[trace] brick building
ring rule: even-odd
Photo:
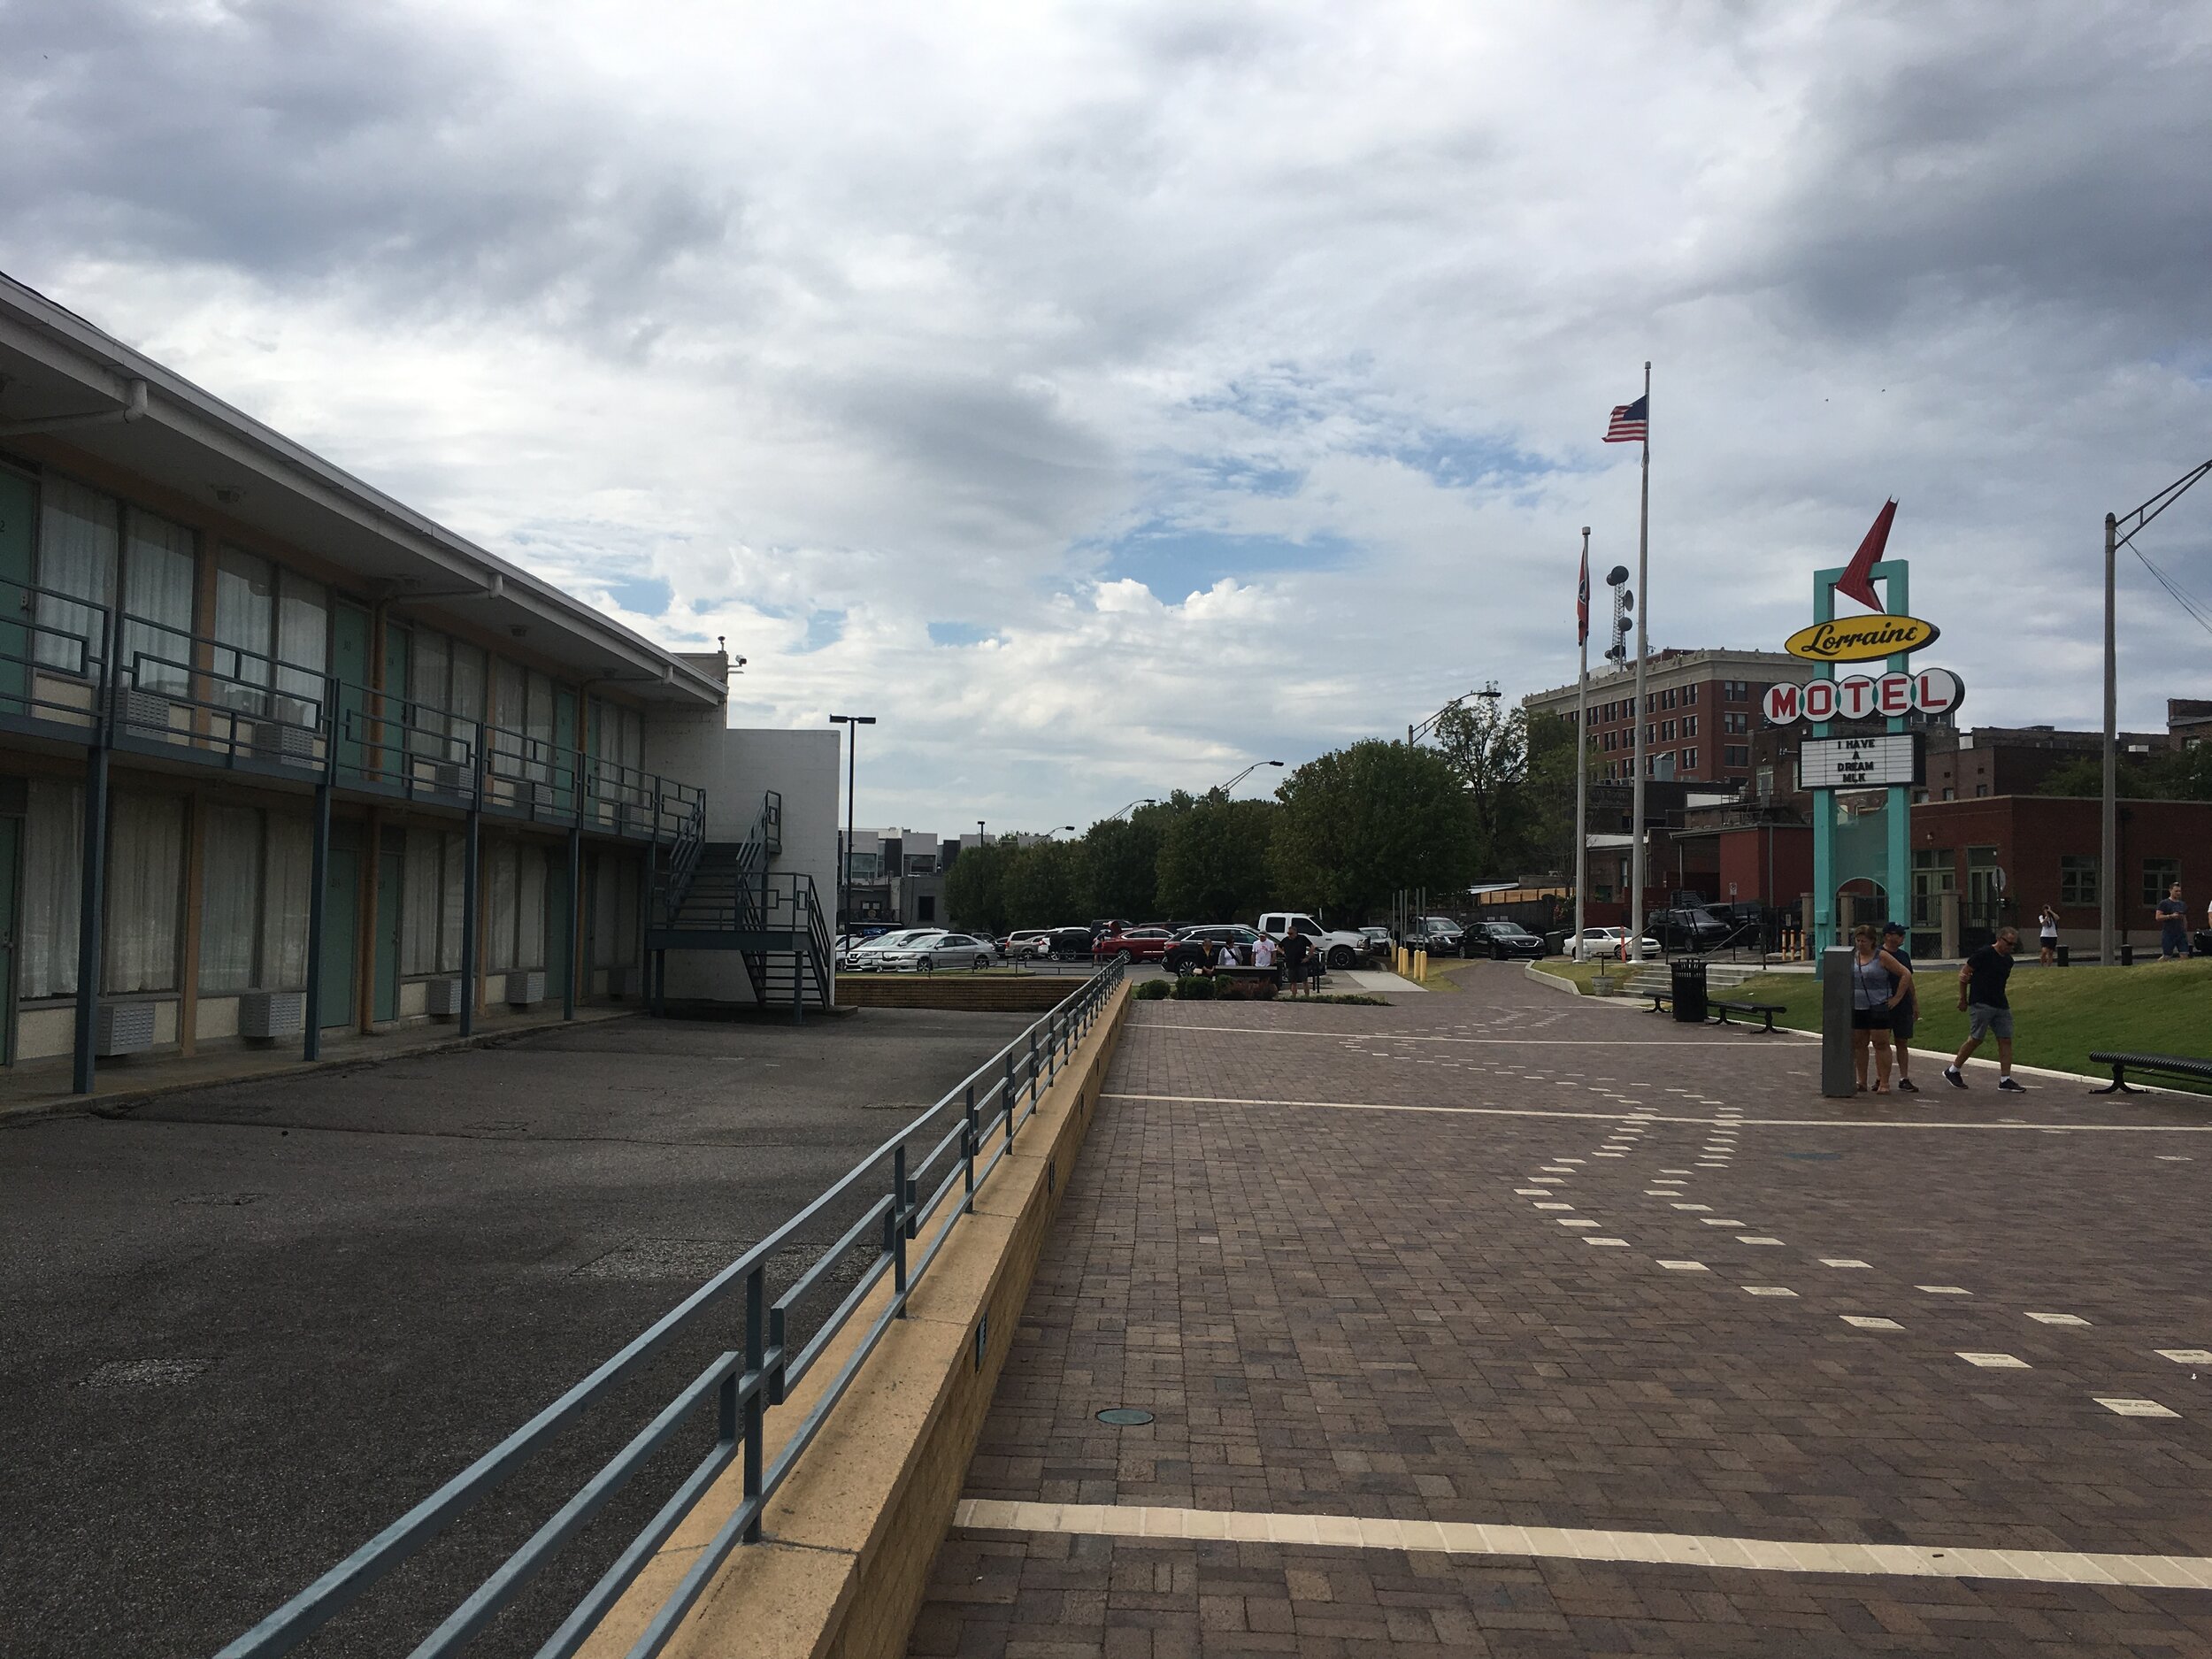
[[[1696,783],[1741,786],[1751,777],[1753,735],[1762,724],[1761,700],[1769,685],[1812,679],[1815,664],[1785,653],[1709,649],[1659,650],[1649,657],[1645,676],[1647,777]],[[1588,730],[1601,780],[1632,781],[1636,721],[1633,664],[1591,678]],[[1551,714],[1572,721],[1577,712],[1578,687],[1572,683],[1524,697],[1524,710]]]

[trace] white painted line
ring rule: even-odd
[[[2180,1414],[2152,1400],[2143,1398],[2093,1396],[2096,1402],[2120,1415],[2131,1417],[2177,1418]]]
[[[1621,1157],[1626,1156],[1624,1153],[1601,1150],[1594,1156],[1603,1158]]]
[[[2040,1312],[2028,1312],[2025,1317],[2033,1321],[2047,1325],[2073,1326],[2087,1326],[2092,1323],[2081,1317],[2070,1314]]]
[[[1544,1560],[1633,1563],[1740,1571],[2014,1582],[2201,1590],[2212,1586],[2212,1558],[1955,1547],[1857,1544],[1376,1517],[961,1499],[953,1524],[969,1530],[1116,1538],[1135,1540],[1196,1540]]]
[[[1599,1225],[1596,1221],[1585,1218],[1557,1218],[1557,1224],[1564,1227],[1576,1228],[1595,1227]]]
[[[1855,1327],[1865,1329],[1900,1330],[1904,1328],[1901,1323],[1893,1319],[1879,1317],[1845,1315],[1840,1317],[1844,1322]]]
[[[1870,1269],[1872,1263],[1855,1258],[1818,1258],[1822,1265],[1840,1269]]]
[[[1703,1263],[1692,1260],[1678,1260],[1660,1258],[1656,1263],[1665,1269],[1676,1271],[1710,1271]]]
[[[1745,1292],[1755,1296],[1794,1298],[1799,1294],[1794,1290],[1781,1286],[1743,1286]]]
[[[1737,1242],[1750,1246],[1782,1246],[1785,1241],[1778,1237],[1761,1235],[1740,1235]]]
[[[1739,1218],[1724,1218],[1709,1217],[1700,1217],[1701,1225],[1731,1228],[1738,1228],[1747,1225]]]
[[[1946,1295],[1971,1296],[1972,1293],[1962,1287],[1954,1286],[1918,1285],[1914,1287],[1925,1294]]]
[[[1986,1352],[1959,1351],[1956,1356],[1977,1367],[2000,1369],[2031,1369],[2028,1363],[2008,1354]]]
[[[1677,1210],[1696,1212],[1709,1212],[1711,1206],[1703,1203],[1681,1202],[1675,1202],[1669,1206]]]
[[[1627,1240],[1617,1238],[1584,1235],[1584,1243],[1594,1246],[1614,1248],[1627,1248]]]
[[[1663,1169],[1661,1174],[1678,1177],[1690,1175],[1693,1171],[1686,1169]]]
[[[1532,1205],[1532,1209],[1541,1211],[1571,1211],[1576,1207],[1571,1203],[1563,1202],[1539,1202]]]
[[[2154,1349],[2160,1356],[2177,1363],[2212,1366],[2212,1349],[2200,1348]]]
[[[1514,1190],[1516,1195],[1532,1196],[1543,1196],[1548,1194],[1550,1189],[1544,1187],[1522,1187]]]

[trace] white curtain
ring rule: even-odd
[[[503,658],[495,662],[493,677],[494,705],[490,718],[493,723],[513,734],[519,734],[526,729],[527,714],[524,698],[525,674],[519,665]],[[518,735],[505,735],[493,746],[492,769],[508,776],[521,776]]]
[[[269,685],[271,672],[267,658],[273,643],[275,602],[273,570],[269,562],[227,545],[220,550],[218,560],[213,638],[220,644],[238,649],[216,651],[213,664],[219,681],[215,702],[246,710],[259,710],[263,701],[254,688]]]
[[[239,992],[255,987],[254,971],[260,910],[263,840],[262,814],[252,809],[217,806],[208,809],[203,859],[199,988],[204,994]]]
[[[465,840],[463,834],[450,833],[442,836],[442,918],[437,972],[457,972],[462,965],[462,934],[465,912]]]
[[[449,732],[444,712],[449,707],[449,641],[447,636],[427,628],[416,628],[412,636],[410,671],[410,696],[420,706],[408,710],[409,752],[438,759],[446,758]]]
[[[512,841],[495,842],[483,849],[480,877],[487,885],[489,899],[488,936],[485,941],[486,968],[490,972],[503,972],[517,967],[515,931],[518,903],[518,846]]]
[[[514,966],[524,970],[547,966],[546,922],[548,855],[542,848],[534,844],[518,849],[520,879],[517,907],[517,938]]]
[[[118,791],[111,800],[103,965],[105,992],[119,995],[176,989],[178,926],[183,868],[185,802],[178,797]]]
[[[130,536],[124,573],[123,608],[129,618],[124,626],[122,663],[127,685],[174,695],[188,695],[196,572],[195,540],[192,531],[134,507],[130,514]]]
[[[440,951],[440,902],[444,889],[441,869],[443,836],[433,830],[411,827],[405,835],[402,910],[402,973],[408,975],[425,975],[437,972]]]
[[[327,594],[323,585],[286,570],[277,574],[274,653],[283,664],[277,671],[277,685],[286,698],[280,710],[285,721],[304,726],[313,726],[326,698],[324,676],[327,671],[328,642]]]
[[[268,815],[261,930],[261,987],[268,989],[304,990],[307,984],[308,914],[312,870],[312,823],[306,816],[272,814]]]
[[[28,785],[25,840],[21,940],[20,995],[27,999],[71,995],[76,988],[82,840],[82,791],[79,786],[34,779]]]
[[[111,604],[119,542],[119,506],[114,499],[64,479],[49,476],[42,483],[37,585],[88,602],[81,604],[44,593],[38,595],[35,613],[40,630],[33,654],[37,661],[73,672],[86,672],[99,650],[102,628],[98,606]]]
[[[553,774],[551,747],[554,733],[554,690],[549,676],[534,670],[527,676],[526,729],[531,741],[528,775],[538,781],[549,781]]]

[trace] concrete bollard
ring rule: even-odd
[[[1819,965],[1822,993],[1822,1094],[1829,1098],[1851,1098],[1856,1094],[1856,1082],[1852,1054],[1852,963],[1856,952],[1849,946],[1824,948]]]
[[[1415,952],[1414,972],[1413,976],[1417,983],[1425,983],[1428,976],[1428,953],[1425,949]]]

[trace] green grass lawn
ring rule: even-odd
[[[2133,1049],[2212,1058],[2212,959],[2145,963],[2131,968],[2092,966],[2042,969],[2024,954],[2008,987],[2016,1027],[2015,1058],[2018,1063],[2108,1078],[2108,1071],[2093,1066],[2087,1057],[2092,1049]],[[1921,1018],[1911,1043],[1916,1056],[1949,1055],[1965,1040],[1967,1016],[1956,1008],[1956,971],[1937,969],[1919,975]],[[1725,994],[1727,999],[1783,1003],[1788,1010],[1777,1022],[1809,1031],[1819,1026],[1820,986],[1810,976],[1764,974]],[[1914,1073],[1924,1088],[1935,1080],[1935,1065],[1921,1058]],[[1978,1052],[1978,1057],[1994,1059],[1995,1044],[1990,1040]],[[2146,1077],[2144,1081],[2172,1087],[2165,1078]]]

